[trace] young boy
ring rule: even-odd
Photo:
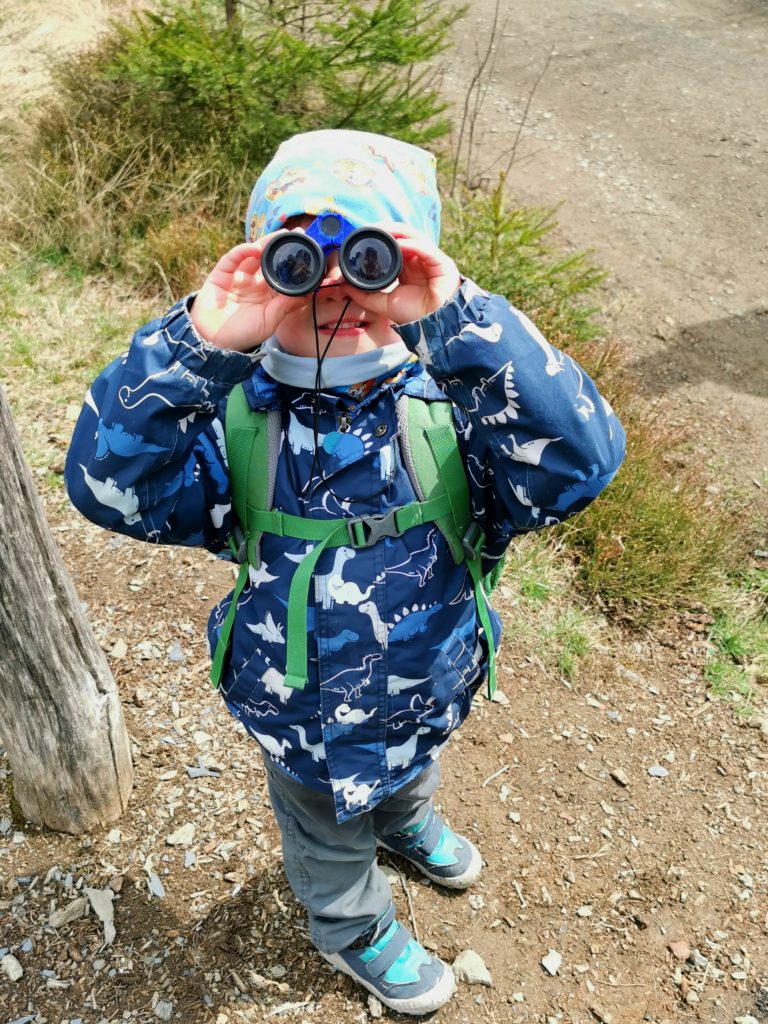
[[[319,131],[284,142],[255,185],[247,217],[248,240],[223,256],[200,290],[136,333],[128,353],[106,368],[89,390],[67,461],[66,482],[72,502],[92,521],[136,538],[224,551],[236,523],[223,430],[227,399],[241,383],[248,410],[268,411],[278,428],[265,466],[255,465],[274,493],[248,546],[238,589],[213,610],[208,631],[227,707],[261,745],[289,883],[308,912],[312,940],[324,957],[399,1012],[429,1013],[450,999],[456,985],[449,967],[423,949],[396,918],[388,883],[376,865],[377,843],[402,855],[438,884],[463,889],[476,881],[483,862],[473,844],[451,830],[433,808],[441,748],[466,715],[486,673],[501,627],[477,586],[477,545],[482,543],[482,573],[491,571],[514,535],[555,523],[580,510],[611,480],[623,458],[623,430],[591,381],[569,357],[550,346],[523,314],[464,278],[438,244],[440,207],[431,154],[391,138],[350,131]],[[381,226],[395,239],[404,260],[398,279],[384,290],[360,290],[341,274],[338,251],[328,253],[323,280],[311,294],[288,296],[271,289],[261,271],[261,252],[279,229],[311,232],[318,214],[339,213],[356,228]],[[458,457],[468,486],[472,528],[463,547],[420,491],[423,451],[404,439],[410,407],[448,415],[455,427],[435,459]],[[349,531],[349,540],[322,541],[316,531],[329,525]]]

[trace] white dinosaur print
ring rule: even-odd
[[[433,577],[433,568],[437,560],[437,529],[433,528],[429,532],[425,546],[409,554],[408,558],[402,562],[392,566],[388,566],[385,570],[385,575],[393,574],[405,576],[410,578],[417,577],[419,581],[419,587],[423,588],[428,580]],[[415,556],[428,553],[423,563]],[[362,604],[358,610],[363,611]],[[374,633],[376,629],[374,624]]]
[[[418,736],[427,734],[432,730],[421,725],[409,738],[404,744],[397,746],[388,748],[386,752],[387,764],[390,771],[396,767],[407,768],[415,756]]]
[[[277,644],[285,644],[285,640],[283,636],[283,625],[275,623],[271,612],[267,612],[266,618],[264,622],[254,625],[248,624],[248,629],[266,641]]]
[[[418,686],[428,681],[430,677],[416,678],[409,678],[396,675],[388,675],[387,682],[387,689],[390,694],[399,695],[403,690]]]
[[[289,411],[289,423],[287,435],[289,444],[294,455],[299,455],[303,449],[312,453],[315,449],[315,440],[312,429],[303,425],[298,419],[292,411]],[[324,434],[318,433],[317,438],[318,445],[321,446],[325,438]]]
[[[357,725],[361,724],[375,715],[377,710],[375,707],[366,713],[361,709],[352,709],[348,703],[342,703],[335,709],[334,714],[336,721],[345,725]]]
[[[250,586],[257,589],[264,583],[270,583],[279,578],[270,573],[265,563],[263,561],[257,570],[253,566],[249,566],[249,578]]]
[[[266,669],[261,678],[268,692],[273,693],[279,697],[281,704],[286,704],[295,691],[284,684],[284,680],[285,676],[272,666]]]
[[[251,729],[252,734],[265,749],[274,757],[281,760],[285,755],[285,750],[292,750],[292,745],[289,740],[285,738],[278,742],[273,736],[263,734]]]
[[[98,502],[106,507],[112,508],[121,513],[125,525],[133,525],[141,520],[141,515],[138,510],[139,506],[138,497],[134,488],[128,487],[123,491],[118,488],[114,479],[109,476],[105,481],[101,481],[91,476],[84,465],[79,464],[83,472],[84,481]]]
[[[361,664],[341,670],[323,682],[323,689],[335,693],[341,693],[347,703],[360,698],[363,689],[370,684],[374,664],[383,658],[382,652],[364,655]],[[351,683],[344,682],[341,677],[351,674],[355,681]],[[336,682],[335,686],[329,685]]]
[[[231,503],[226,504],[217,504],[210,508],[210,515],[213,526],[217,529],[220,529],[223,525],[224,517],[231,509]]]
[[[378,609],[374,601],[364,601],[358,607],[359,612],[370,617],[375,638],[383,647],[387,648],[387,638],[388,626],[381,618]]]
[[[369,597],[379,579],[378,576],[365,591],[361,591],[356,583],[349,581],[344,581],[341,574],[345,563],[354,557],[354,550],[345,546],[340,546],[336,551],[332,571],[327,574],[315,574],[316,593],[319,597],[323,609],[327,610],[333,608],[334,604],[343,604],[358,605]]]
[[[534,466],[539,466],[545,448],[551,443],[562,440],[562,437],[534,439],[519,445],[511,432],[508,436],[512,444],[512,452],[505,444],[501,444],[501,448],[505,455],[509,456],[515,461],[527,463]]]
[[[291,724],[290,728],[297,732],[299,736],[300,748],[310,753],[313,761],[318,763],[320,759],[326,760],[326,755],[323,741],[317,744],[311,744],[307,741],[305,729],[301,724]]]
[[[347,810],[351,810],[357,806],[367,806],[371,795],[380,784],[380,780],[376,780],[372,786],[368,784],[356,784],[359,773],[342,779],[331,779],[334,791],[340,791],[345,801]]]
[[[510,305],[510,310],[520,322],[532,339],[542,350],[546,357],[545,371],[548,376],[554,376],[561,372],[565,369],[564,361],[565,357],[563,353],[559,353],[559,360],[554,350],[538,329],[525,314]]]
[[[465,327],[463,333],[466,334],[473,334],[485,341],[492,343],[496,343],[502,338],[502,324],[495,322],[490,325],[485,327],[478,326],[474,324],[470,324]]]

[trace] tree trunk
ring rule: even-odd
[[[10,759],[15,797],[28,821],[61,831],[76,834],[118,819],[126,809],[133,778],[129,741],[115,684],[102,651],[93,634],[49,528],[3,394],[0,387],[0,733]]]

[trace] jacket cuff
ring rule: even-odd
[[[209,342],[199,334],[192,323],[190,312],[196,293],[192,293],[176,303],[162,319],[160,326],[165,335],[170,352],[182,365],[196,375],[213,382],[233,386],[250,378],[255,368],[264,358],[265,352],[261,344],[253,352],[243,352],[219,347]]]
[[[394,329],[402,338],[407,347],[417,355],[426,366],[442,366],[445,344],[450,339],[459,335],[469,325],[477,322],[480,314],[491,294],[482,289],[471,280],[462,275],[460,284],[456,292],[437,309],[416,321],[400,325],[393,325]]]

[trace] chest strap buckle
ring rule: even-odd
[[[402,506],[391,509],[388,513],[355,518],[347,521],[347,525],[351,546],[355,548],[362,548],[371,546],[378,542],[382,537],[400,537],[404,531],[398,527],[396,518]]]

